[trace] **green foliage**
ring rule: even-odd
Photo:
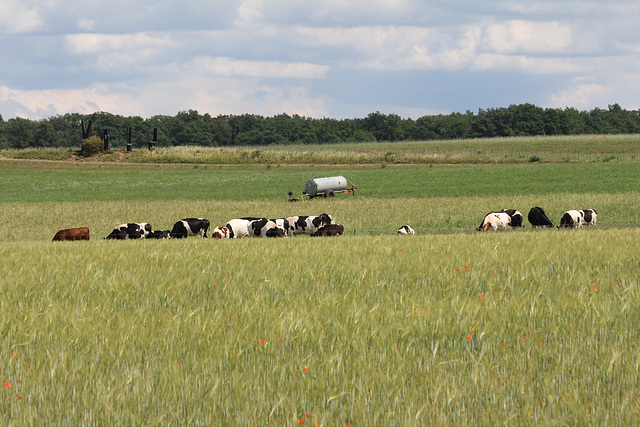
[[[100,138],[96,136],[92,136],[82,141],[82,145],[81,152],[84,157],[90,157],[103,152],[104,150],[104,141]]]
[[[455,112],[448,115],[423,116],[415,120],[402,118],[396,114],[370,113],[367,117],[351,119],[311,118],[285,114],[268,117],[252,114],[211,116],[194,110],[182,111],[173,116],[160,115],[145,119],[137,116],[127,117],[101,112],[85,115],[74,113],[35,121],[19,118],[14,118],[0,124],[0,148],[53,147],[71,147],[76,145],[80,133],[80,121],[92,121],[94,129],[109,129],[113,148],[125,148],[128,128],[132,127],[133,147],[140,148],[146,145],[146,128],[158,128],[158,147],[183,146],[257,146],[303,144],[331,144],[343,142],[446,140],[524,136],[598,134],[640,134],[640,114],[636,111],[623,110],[617,103],[605,110],[597,108],[591,111],[579,111],[573,108],[557,109],[544,109],[531,104],[521,104],[464,113]]]

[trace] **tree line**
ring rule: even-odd
[[[396,114],[370,113],[367,117],[348,119],[313,118],[284,114],[268,117],[252,114],[211,116],[194,110],[182,111],[173,116],[159,115],[146,119],[136,116],[127,117],[104,112],[89,114],[68,113],[39,120],[33,120],[16,117],[5,121],[0,114],[0,149],[15,149],[39,147],[79,147],[82,135],[81,121],[93,123],[93,135],[103,137],[103,130],[108,129],[112,148],[126,147],[128,128],[132,127],[132,143],[135,148],[145,147],[147,143],[146,129],[157,128],[157,146],[161,147],[190,145],[203,146],[254,146],[298,144],[326,144],[344,142],[439,140],[521,136],[597,134],[640,134],[640,110],[625,110],[617,104],[609,105],[607,109],[595,108],[589,111],[580,111],[574,108],[543,108],[530,104],[519,104],[503,108],[481,109],[476,113],[472,112],[422,116],[418,119],[402,118]]]

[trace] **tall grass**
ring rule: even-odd
[[[241,217],[263,217],[276,218],[300,215],[317,215],[324,212],[331,214],[336,222],[343,224],[348,235],[393,235],[401,225],[410,224],[419,234],[473,233],[487,212],[513,207],[521,211],[525,217],[526,231],[530,226],[525,216],[533,206],[542,206],[550,218],[558,224],[562,213],[571,208],[594,208],[598,213],[598,228],[624,228],[640,226],[640,214],[637,208],[640,198],[638,194],[619,194],[615,195],[558,193],[549,195],[529,196],[442,197],[415,199],[368,199],[348,196],[334,200],[314,200],[300,203],[252,201],[143,201],[8,203],[3,203],[0,212],[0,241],[50,241],[59,229],[85,226],[89,227],[92,239],[101,239],[109,234],[115,226],[127,222],[148,222],[156,229],[170,229],[177,220],[187,217],[203,217],[209,219],[213,226],[223,226],[231,219]],[[522,231],[510,230],[509,234],[516,234]]]
[[[633,326],[639,323],[638,255],[628,250],[640,237],[638,230],[577,231],[405,236],[347,236],[331,239],[304,239],[216,241],[197,239],[177,241],[2,242],[0,248],[1,359],[0,380],[4,384],[0,415],[3,424],[147,425],[152,424],[291,424],[352,425],[515,424],[633,424],[638,416],[640,340]]]
[[[351,143],[316,145],[311,144],[279,146],[233,147],[181,147],[159,148],[154,150],[138,149],[130,153],[115,151],[88,159],[79,159],[93,161],[174,164],[188,163],[209,164],[267,164],[272,165],[295,164],[313,165],[320,164],[471,164],[507,164],[528,163],[534,155],[540,163],[584,163],[616,161],[640,161],[638,150],[639,135],[582,135],[557,137],[529,137],[436,141]],[[72,158],[74,153],[71,149],[48,150],[0,150],[0,157],[11,158],[49,159]]]

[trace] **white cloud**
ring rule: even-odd
[[[93,85],[92,87],[80,89],[19,90],[9,88],[5,86],[0,86],[0,106],[6,104],[15,105],[15,116],[43,118],[58,114],[63,114],[71,112],[90,113],[98,110],[127,115],[136,115],[144,107],[136,99],[125,93],[121,93],[113,88],[102,85]]]
[[[157,37],[144,33],[137,33],[121,35],[115,34],[101,34],[83,33],[81,34],[71,34],[66,36],[66,44],[67,50],[71,53],[80,55],[91,54],[100,54],[106,52],[116,51],[120,52],[125,51],[133,51],[145,49],[162,49],[179,47],[180,46],[167,35],[161,37]]]
[[[306,63],[286,63],[275,61],[256,61],[236,60],[229,58],[220,57],[212,58],[207,57],[205,58],[199,58],[193,61],[193,66],[203,72],[214,76],[235,77],[283,78],[303,78],[307,79],[324,78],[329,70],[329,66]]]
[[[553,54],[569,52],[573,44],[571,27],[555,22],[541,22],[516,20],[487,26],[482,46],[493,52],[507,54],[517,53],[540,54]]]
[[[238,19],[237,24],[248,25],[261,20],[263,15],[264,0],[244,0],[238,8]]]
[[[543,57],[533,57],[522,55],[480,54],[474,60],[472,69],[480,71],[489,71],[512,72],[531,74],[563,74],[581,72],[591,70],[594,66],[587,60],[583,59],[565,58]]]
[[[559,92],[550,96],[549,103],[552,107],[560,108],[571,107],[578,109],[590,109],[597,105],[601,105],[614,102],[609,98],[612,94],[610,88],[604,85],[594,83],[592,84],[580,84]]]
[[[0,34],[23,34],[43,29],[43,22],[36,8],[30,9],[24,6],[22,2],[11,0],[2,0],[0,3]]]

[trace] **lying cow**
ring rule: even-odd
[[[128,223],[126,224],[122,224],[116,227],[105,239],[140,239],[145,238],[152,230],[152,226],[148,223]]]
[[[217,227],[212,231],[211,236],[212,238],[221,239],[223,239],[230,238],[230,233],[229,228],[225,227]]]
[[[225,227],[228,229],[228,234],[229,238],[256,237],[286,237],[287,234],[284,228],[278,225],[275,221],[264,218],[257,218],[252,217],[248,218],[244,218],[234,219],[228,222]]]
[[[400,227],[397,232],[398,234],[407,235],[415,235],[415,231],[412,227],[408,225],[403,225],[405,226]]]
[[[277,224],[276,221],[263,218],[261,219],[253,220],[249,222],[248,229],[249,235],[252,237],[287,237],[287,233],[284,227]]]
[[[537,206],[532,208],[529,212],[528,216],[528,220],[534,228],[537,227],[553,227],[554,223],[549,219],[543,209],[543,208]]]
[[[518,211],[514,209],[504,209],[500,212],[507,213],[511,218],[510,225],[512,228],[523,227],[523,218],[522,214]]]
[[[228,231],[228,238],[236,239],[245,237],[249,237],[249,225],[251,222],[251,220],[241,219],[232,219],[227,223],[225,227]]]
[[[192,236],[200,235],[206,239],[208,230],[210,225],[210,221],[203,218],[184,218],[184,219],[177,221],[174,225],[170,233],[172,238],[185,238]]]
[[[271,221],[275,222],[278,227],[282,227],[285,230],[286,236],[291,237],[295,237],[295,232],[294,227],[293,225],[289,223],[288,219],[284,218],[280,218],[276,219],[271,219]]]
[[[326,225],[332,224],[333,221],[331,216],[325,213],[318,216],[295,216],[286,218],[294,234],[312,234],[322,227]]]
[[[168,239],[171,237],[170,234],[170,230],[154,230],[146,236],[146,239]]]
[[[480,227],[475,230],[485,232],[491,230],[505,230],[510,225],[511,221],[511,217],[507,213],[503,212],[491,212],[486,215],[483,220]]]
[[[90,240],[89,231],[88,227],[80,227],[78,228],[74,228],[61,230],[56,233],[52,241],[65,241],[86,240]]]
[[[557,228],[579,228],[585,225],[596,225],[597,214],[595,210],[591,209],[585,210],[571,210],[567,211],[562,215],[561,219],[560,224]]]
[[[320,236],[325,237],[335,236],[339,236],[343,235],[344,229],[343,225],[337,224],[330,224],[322,227],[315,232],[310,235],[310,237],[316,237]]]

